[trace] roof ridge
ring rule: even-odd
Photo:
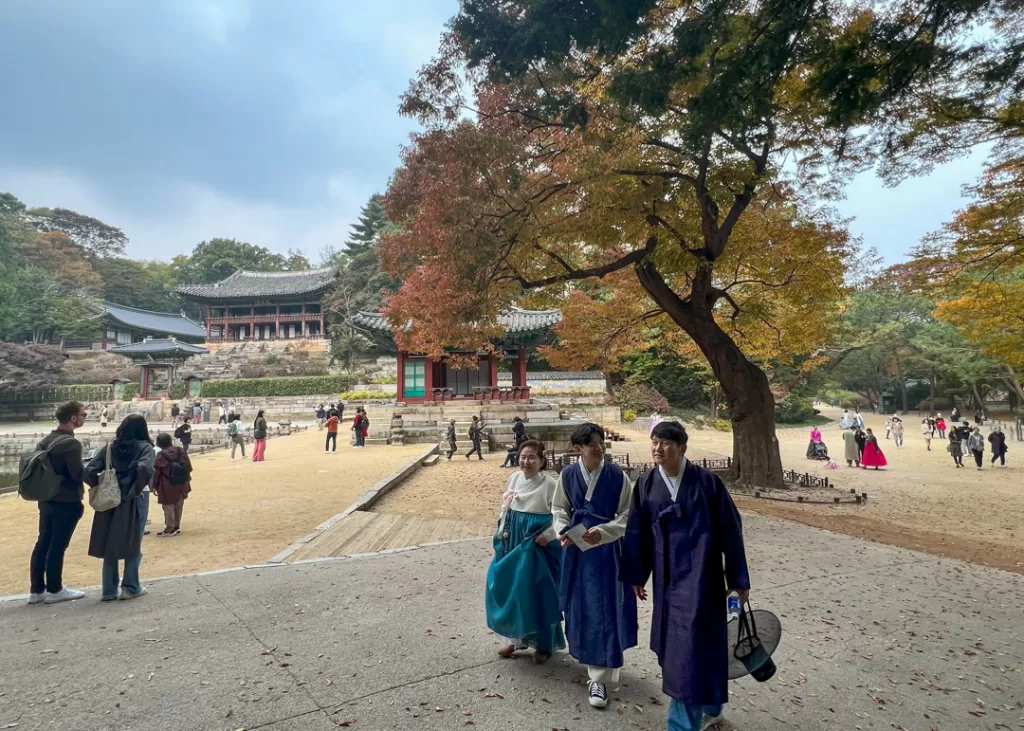
[[[242,269],[236,270],[232,276],[241,275],[256,275],[262,277],[277,277],[302,275],[321,274],[327,273],[337,269],[333,264],[327,266],[303,270],[283,271],[269,271],[247,270]]]
[[[118,308],[146,314],[159,315],[166,315],[179,318],[190,319],[180,313],[149,310],[115,303],[104,300],[102,305],[105,307],[113,306]]]

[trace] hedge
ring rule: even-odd
[[[330,394],[348,391],[354,383],[354,377],[346,375],[333,376],[291,377],[224,380],[209,380],[202,383],[201,394],[203,398],[275,396],[301,396]]]
[[[6,392],[0,396],[0,402],[12,404],[51,403],[60,403],[72,400],[87,402],[106,401],[110,387],[106,385],[84,384],[77,385],[66,385],[53,388],[15,391]]]

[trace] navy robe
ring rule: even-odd
[[[623,545],[622,580],[632,586],[645,586],[653,571],[653,615],[650,648],[656,653],[663,671],[663,691],[671,697],[689,705],[715,705],[728,702],[727,677],[728,662],[726,589],[750,589],[739,513],[719,476],[687,462],[676,501],[656,468],[642,475],[634,488],[631,510]]]
[[[559,591],[560,603],[565,616],[565,632],[570,654],[581,663],[597,667],[618,668],[623,665],[623,651],[637,645],[637,606],[632,587],[619,581],[619,574],[622,540],[596,546],[584,552],[574,545],[564,548]],[[577,464],[566,465],[561,474],[562,485],[572,507],[569,528],[582,523],[589,529],[615,519],[623,489],[624,474],[619,466],[605,462],[591,500],[586,502],[587,486]]]

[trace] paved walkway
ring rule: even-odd
[[[631,651],[613,704],[602,713],[585,706],[582,670],[562,653],[540,668],[525,658],[512,661],[496,658],[497,641],[485,628],[481,594],[490,549],[486,539],[363,557],[268,567],[151,582],[149,595],[129,603],[99,604],[95,592],[80,602],[47,607],[0,602],[0,729],[97,731],[110,729],[324,731],[345,727],[359,731],[473,728],[498,731],[664,729],[666,709],[653,656],[645,649]],[[859,540],[751,515],[746,522],[757,605],[779,612],[787,630],[778,655],[778,677],[761,686],[748,678],[732,684],[731,728],[746,731],[849,729],[962,731],[1024,728],[1024,577]],[[646,636],[650,619],[645,611],[640,626]]]

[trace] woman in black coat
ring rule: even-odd
[[[143,416],[136,414],[125,418],[118,428],[112,446],[111,465],[106,465],[106,448],[100,449],[85,469],[85,480],[91,486],[98,485],[102,475],[110,466],[114,469],[121,492],[121,503],[114,509],[94,514],[88,554],[103,559],[102,580],[102,601],[111,601],[118,598],[118,583],[121,587],[120,599],[132,599],[147,592],[139,580],[142,538],[148,513],[149,483],[154,473],[155,451],[149,435],[147,422]],[[118,575],[118,560],[125,560],[123,580]]]

